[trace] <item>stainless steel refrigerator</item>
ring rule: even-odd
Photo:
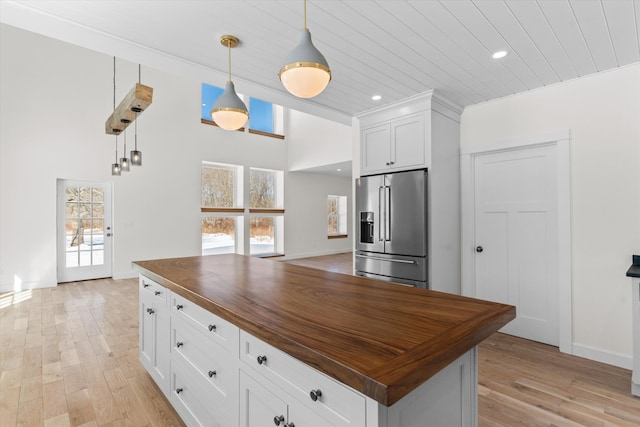
[[[357,275],[405,284],[428,289],[427,190],[427,170],[419,170],[363,177],[356,179],[356,210],[357,234],[355,266]]]

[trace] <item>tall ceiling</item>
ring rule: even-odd
[[[327,59],[332,71],[332,80],[326,91],[311,100],[299,100],[286,93],[277,77],[283,58],[296,45],[303,22],[303,0],[167,0],[17,1],[1,0],[0,21],[124,58],[134,50],[148,53],[137,62],[172,62],[196,69],[208,76],[208,82],[223,87],[227,71],[227,51],[218,41],[222,34],[236,34],[242,44],[232,51],[232,72],[237,91],[349,124],[354,114],[431,89],[462,107],[622,66],[640,61],[640,0],[351,0],[308,0],[307,21],[314,43]],[[497,60],[490,55],[499,49],[509,52],[505,58]],[[370,99],[374,93],[383,97],[377,102]]]

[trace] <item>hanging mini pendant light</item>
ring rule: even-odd
[[[131,110],[135,113],[134,144],[134,150],[132,150],[130,154],[131,160],[131,165],[136,166],[142,166],[142,152],[138,150],[137,145],[137,124],[138,114],[143,110],[138,107],[132,107]],[[141,65],[139,64],[138,68],[139,74],[139,78],[138,83],[141,84]]]
[[[121,170],[126,172],[130,171],[130,164],[129,160],[126,156],[126,130],[125,128],[124,135],[124,149],[123,153],[124,157],[120,159],[120,168]]]
[[[114,165],[112,163],[111,171],[112,176],[120,176],[121,174],[121,170],[120,165],[118,162],[118,154],[117,147],[118,145],[117,136],[116,134],[115,143],[115,156],[116,156]]]
[[[249,114],[246,106],[236,93],[234,85],[231,79],[231,48],[238,47],[239,41],[237,37],[230,35],[223,35],[220,40],[221,44],[228,48],[228,62],[229,78],[226,83],[224,91],[216,101],[213,106],[211,113],[212,118],[218,126],[226,130],[236,130],[244,126],[249,116]]]
[[[137,149],[137,116],[139,111],[133,110],[136,114],[136,120],[134,124],[135,128],[134,127],[135,132],[134,137],[134,148],[135,149],[130,152],[131,160],[131,165],[136,166],[141,166],[142,164],[142,152]]]
[[[328,63],[322,54],[316,49],[311,40],[311,36],[306,23],[306,0],[304,0],[304,27],[302,30],[298,44],[287,56],[284,61],[285,65],[281,69],[279,73],[279,78],[286,89],[295,96],[302,98],[311,98],[321,93],[326,87],[331,79],[331,73]]]
[[[117,137],[120,132],[120,129],[113,129],[113,133],[115,134],[115,163],[111,165],[111,172],[112,176],[120,176],[121,172],[120,165],[118,161],[118,139]],[[116,58],[114,55],[113,60],[113,107],[115,113],[115,103],[116,81]]]

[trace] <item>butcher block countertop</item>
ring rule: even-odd
[[[238,255],[215,255],[209,256],[140,261],[132,263],[144,275],[307,364],[385,405],[390,406],[499,329],[515,317],[515,307],[460,296],[414,288],[365,278],[292,265],[272,260]]]

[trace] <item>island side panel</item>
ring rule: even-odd
[[[427,427],[436,426],[459,427],[477,427],[478,423],[477,382],[477,347],[475,347],[453,362],[434,376],[390,407],[385,406],[370,398],[367,398],[367,425],[382,427]]]

